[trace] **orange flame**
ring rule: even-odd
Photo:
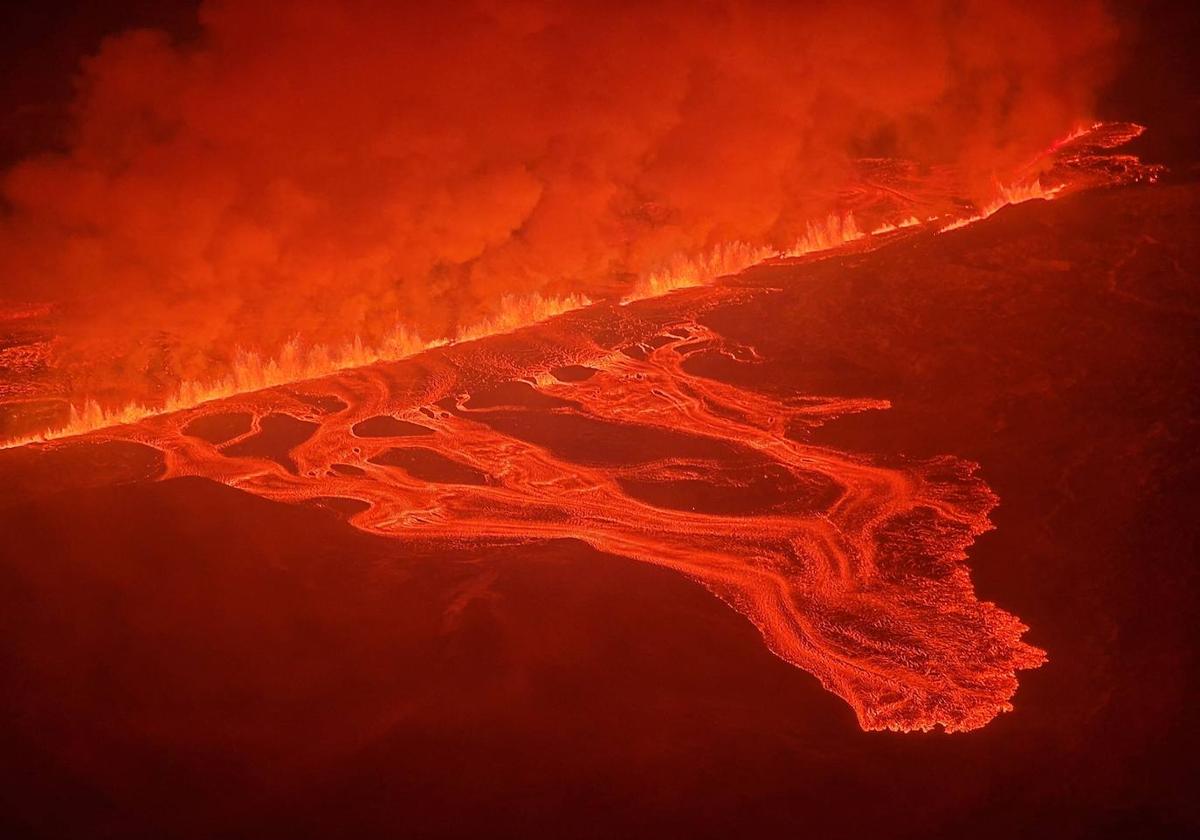
[[[592,304],[586,296],[547,297],[535,293],[527,296],[504,296],[495,315],[459,329],[452,338],[424,339],[409,327],[398,323],[379,345],[368,345],[358,338],[339,346],[303,345],[298,337],[287,343],[274,359],[250,351],[236,353],[230,374],[212,381],[186,380],[158,406],[134,402],[110,410],[91,398],[71,407],[68,422],[62,427],[0,443],[2,449],[78,435],[193,407],[218,399],[325,376],[344,370],[406,358],[436,347],[507,333]],[[923,224],[914,216],[895,223],[885,223],[867,233],[860,229],[852,213],[828,215],[821,223],[807,222],[803,235],[785,251],[740,241],[719,243],[701,256],[678,254],[663,267],[640,278],[620,303],[624,304],[663,295],[676,290],[710,284],[720,277],[734,275],[773,257],[793,258],[831,250],[871,235],[880,235]],[[998,185],[998,196],[977,213],[940,227],[939,234],[988,218],[1003,207],[1035,199],[1053,199],[1063,187],[1044,189],[1037,178],[1010,186]],[[1086,128],[1056,143],[1056,147],[1086,132]]]
[[[876,236],[920,225],[922,221],[914,216],[910,216],[896,223],[889,223],[885,222],[871,231],[871,236]]]
[[[862,238],[866,235],[858,229],[853,214],[831,214],[819,223],[807,222],[804,233],[789,249],[782,251],[766,246],[758,246],[740,241],[720,243],[701,256],[677,254],[662,268],[640,279],[621,302],[626,303],[662,295],[680,289],[706,285],[720,277],[735,275],[768,259],[782,257],[796,257],[829,250]]]
[[[853,213],[842,215],[830,214],[822,224],[807,223],[803,234],[790,249],[781,255],[787,257],[796,257],[832,249],[844,244],[863,238],[866,234],[858,229]]]
[[[453,338],[425,339],[404,324],[399,324],[377,345],[367,345],[358,337],[340,346],[304,345],[298,337],[289,341],[274,358],[248,351],[237,352],[229,375],[210,381],[186,380],[159,406],[133,402],[112,410],[89,398],[80,405],[71,405],[68,422],[63,427],[4,442],[0,448],[8,448],[82,434],[114,426],[135,423],[150,417],[182,410],[215,400],[315,378],[384,361],[394,361],[445,345],[509,332],[591,304],[585,296],[545,297],[535,294],[527,296],[504,296],[496,314],[480,322],[460,329]]]
[[[964,227],[972,223],[986,219],[1005,207],[1022,203],[1032,200],[1051,200],[1065,187],[1061,184],[1048,189],[1044,188],[1039,178],[1030,181],[1007,186],[998,184],[998,196],[985,205],[974,215],[956,220],[940,228],[938,232],[943,233]]]
[[[722,276],[734,275],[775,255],[777,251],[773,248],[756,246],[740,241],[717,244],[708,252],[699,256],[677,254],[662,268],[641,278],[622,300],[622,304],[659,296],[680,289],[705,285]]]

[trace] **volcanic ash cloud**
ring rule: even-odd
[[[138,389],[146,382],[223,375],[240,347],[273,353],[295,335],[311,342],[381,341],[399,322],[435,338],[493,314],[504,296],[591,294],[651,273],[679,254],[700,254],[725,241],[782,249],[802,235],[848,178],[852,158],[885,156],[959,167],[980,196],[995,178],[1087,115],[1116,34],[1100,3],[810,3],[660,2],[271,3],[205,2],[198,36],[184,41],[148,29],[111,36],[82,66],[72,125],[60,149],[19,162],[4,174],[0,231],[0,296],[59,303],[64,318],[57,362]]]

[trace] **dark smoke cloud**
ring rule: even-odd
[[[164,336],[175,375],[218,373],[235,345],[271,349],[296,332],[315,342],[378,336],[399,319],[435,336],[488,311],[506,293],[586,291],[727,239],[786,245],[847,176],[851,156],[886,154],[961,165],[980,188],[1002,169],[1088,115],[1115,34],[1100,2],[564,2],[523,0],[429,3],[227,1],[203,4],[200,38],[177,44],[161,31],[131,31],[109,39],[84,63],[68,151],[26,159],[4,175],[0,265],[8,295],[65,302],[71,315],[66,347],[120,346],[130,375],[146,365],[146,336]]]

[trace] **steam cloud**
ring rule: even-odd
[[[400,320],[434,336],[488,312],[503,294],[591,292],[653,269],[678,252],[698,252],[726,239],[782,245],[795,239],[846,177],[853,156],[888,155],[961,166],[979,183],[1087,116],[1116,33],[1100,2],[741,2],[494,0],[434,3],[213,1],[202,5],[200,38],[179,44],[159,31],[131,31],[109,39],[83,64],[73,129],[65,150],[25,160],[4,174],[0,235],[0,295],[63,302],[70,314],[66,353],[111,346],[129,375],[145,373],[153,345],[176,377],[219,372],[236,346],[273,349],[295,333],[315,342],[378,337]]]

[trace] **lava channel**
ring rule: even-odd
[[[769,291],[710,287],[630,306],[595,307],[515,334],[433,351],[404,362],[380,364],[297,385],[244,395],[89,435],[88,440],[133,440],[162,451],[167,477],[202,476],[265,498],[331,508],[361,530],[403,541],[468,545],[577,538],[602,551],[674,569],[701,584],[752,621],[773,653],[816,678],[853,708],[863,729],[963,731],[981,727],[1011,706],[1018,670],[1042,665],[1044,652],[1020,640],[1026,628],[1014,615],[976,597],[964,562],[966,549],[988,523],[996,498],[969,463],[948,457],[896,466],[896,460],[838,451],[810,443],[810,430],[841,414],[887,408],[885,401],[817,396],[772,396],[689,372],[690,357],[720,353],[745,364],[756,363],[755,349],[730,343],[701,323],[702,310],[733,298]]]

